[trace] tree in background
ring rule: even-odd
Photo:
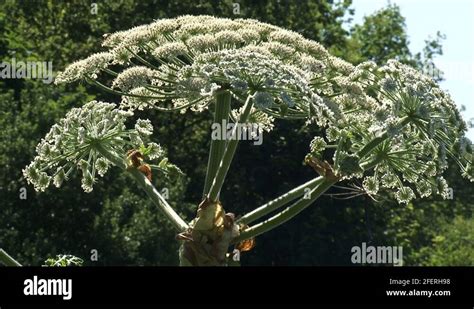
[[[371,60],[379,64],[393,58],[410,65],[424,70],[428,74],[438,81],[442,80],[442,72],[434,66],[433,59],[437,56],[443,54],[442,47],[442,41],[446,37],[437,31],[435,38],[426,38],[423,51],[412,54],[409,48],[409,39],[406,30],[405,18],[401,15],[400,8],[394,4],[389,4],[388,6],[375,12],[371,15],[364,17],[364,23],[354,26],[351,31],[351,37],[348,43],[353,50],[359,51],[351,55],[350,61],[356,63]]]

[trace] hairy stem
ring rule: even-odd
[[[293,204],[277,214],[268,219],[249,228],[241,232],[241,234],[233,242],[238,242],[247,239],[252,238],[271,230],[286,222],[295,216],[303,210],[309,206],[320,196],[326,191],[333,185],[337,182],[337,180],[329,179],[325,178],[321,176],[316,179],[323,179],[317,183],[310,192],[307,198],[302,198]]]
[[[211,138],[211,143],[206,175],[204,188],[203,192],[203,196],[207,195],[214,179],[218,168],[226,147],[226,142],[225,138],[218,139],[214,138]],[[224,120],[228,123],[231,104],[231,95],[229,91],[222,91],[217,94],[215,102],[214,123],[220,126]]]
[[[248,224],[255,221],[277,209],[285,205],[295,199],[305,194],[308,190],[313,188],[317,184],[323,181],[323,177],[317,177],[289,191],[284,194],[273,200],[268,202],[243,216],[237,220],[237,224],[238,223]]]
[[[240,116],[238,121],[235,125],[232,132],[232,139],[228,141],[224,154],[218,168],[217,172],[210,189],[209,193],[207,197],[213,202],[217,201],[219,193],[221,189],[228,171],[237,147],[239,141],[239,137],[237,136],[238,128],[238,123],[245,123],[249,117],[253,103],[252,102],[253,95],[249,95],[245,103],[242,114]]]
[[[128,168],[123,159],[120,158],[106,150],[101,144],[96,145],[98,151],[103,155],[115,165],[130,173],[130,174],[135,180],[142,189],[143,189],[153,202],[171,222],[177,230],[182,231],[186,230],[188,227],[187,223],[183,220],[169,204],[148,179],[145,175],[138,170],[134,168]]]
[[[23,266],[4,251],[4,250],[0,248],[0,263],[1,263],[7,266],[8,266],[18,267]]]

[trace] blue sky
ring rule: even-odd
[[[464,105],[466,110],[463,114],[465,120],[474,120],[474,1],[469,0],[354,0],[352,6],[355,10],[353,23],[361,23],[364,16],[369,15],[391,3],[399,5],[402,14],[406,19],[407,32],[409,36],[410,46],[412,54],[423,50],[425,40],[430,36],[435,37],[438,30],[447,37],[443,42],[443,55],[434,60],[436,65],[445,72],[444,76],[446,80],[441,83],[442,88],[448,91],[459,106]],[[470,129],[468,136],[474,142],[474,129]]]

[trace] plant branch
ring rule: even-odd
[[[246,239],[252,238],[271,230],[277,227],[286,222],[295,216],[303,210],[309,206],[320,196],[333,185],[339,180],[325,178],[321,176],[323,180],[316,185],[309,193],[309,198],[302,198],[293,204],[277,214],[270,218],[247,229],[242,232],[234,241],[235,243],[242,241]]]
[[[221,189],[228,171],[237,147],[239,141],[239,137],[237,136],[238,128],[238,124],[246,122],[250,114],[253,103],[252,102],[253,95],[249,95],[244,105],[243,111],[240,116],[238,122],[235,123],[232,133],[232,139],[229,140],[223,156],[218,168],[217,172],[207,196],[209,200],[213,201],[217,201],[219,193]]]
[[[226,146],[226,142],[225,138],[221,137],[220,139],[215,138],[211,138],[211,142],[208,162],[206,175],[204,188],[203,192],[203,196],[206,196],[216,175],[219,165],[225,151]],[[218,124],[219,127],[224,120],[229,122],[229,116],[231,105],[231,96],[230,92],[226,91],[222,91],[217,94],[215,99],[214,124]]]
[[[308,199],[302,198],[287,208],[268,219],[249,228],[244,230],[233,242],[237,242],[254,237],[273,229],[278,226],[289,220],[314,202],[320,196],[333,185],[340,180],[336,178],[330,178],[321,176],[313,180],[312,186],[315,186],[310,192]],[[294,195],[298,196],[300,190],[304,190],[305,184],[291,191],[292,195],[288,196],[284,195],[258,208],[240,219],[241,223],[250,222],[270,212],[268,209],[275,209],[279,207],[283,204],[281,200],[288,202],[292,200],[290,197]],[[360,150],[358,154],[361,159],[368,154],[390,136],[385,132],[381,135],[373,139]],[[379,156],[372,161],[363,163],[361,167],[365,170],[372,168],[382,160],[384,156]],[[410,117],[403,117],[398,124],[402,127],[410,122]]]
[[[287,204],[293,200],[305,194],[307,189],[313,188],[317,184],[323,181],[323,177],[317,177],[289,191],[275,199],[266,203],[252,211],[246,214],[236,221],[237,223],[248,224],[257,220],[262,217],[283,206]]]
[[[177,230],[182,231],[186,230],[188,227],[187,223],[183,220],[169,204],[148,179],[145,175],[135,168],[128,168],[123,159],[120,158],[106,150],[101,144],[96,145],[98,151],[103,155],[115,165],[130,173],[135,180],[151,199],[155,205],[159,207],[160,209],[171,222]]]
[[[18,267],[23,266],[4,251],[4,250],[0,248],[0,262],[5,265],[8,266]]]

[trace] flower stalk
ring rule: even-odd
[[[252,101],[253,95],[249,95],[244,105],[243,111],[238,121],[234,127],[232,133],[232,138],[227,144],[226,148],[219,165],[217,170],[216,175],[210,188],[207,198],[212,201],[217,201],[219,193],[221,189],[228,171],[234,155],[239,141],[237,134],[238,130],[238,123],[245,123],[249,116],[253,105]]]
[[[252,238],[269,231],[288,221],[309,206],[333,185],[337,183],[340,179],[336,177],[330,177],[320,176],[298,187],[293,189],[279,197],[261,206],[245,215],[237,221],[239,223],[248,224],[281,207],[303,194],[307,188],[312,188],[310,192],[293,204],[270,218],[251,227],[242,231],[240,235],[233,241],[236,243],[247,239]],[[359,152],[360,157],[362,158],[371,152],[382,142],[389,138],[389,133],[385,132],[365,145]],[[384,159],[378,156],[374,161],[362,164],[361,167],[365,170],[371,169]],[[400,126],[405,126],[410,122],[410,118],[406,117],[400,120]]]
[[[206,196],[216,175],[217,171],[225,150],[227,142],[224,138],[220,139],[211,139],[210,151],[209,156],[206,175],[204,188],[203,192],[203,196]],[[215,104],[214,119],[214,123],[222,124],[223,120],[228,121],[231,107],[231,94],[227,91],[221,91],[216,94]]]
[[[320,176],[316,184],[306,197],[308,198],[303,197],[293,204],[277,214],[266,220],[242,231],[238,237],[233,242],[239,242],[247,239],[252,238],[269,231],[275,228],[291,219],[309,206],[319,197],[338,181],[337,179],[327,178]]]
[[[148,196],[153,202],[163,213],[170,221],[173,225],[178,231],[183,231],[187,229],[188,225],[176,212],[169,204],[163,196],[162,196],[145,175],[135,168],[127,168],[124,160],[112,154],[105,149],[102,145],[98,144],[97,149],[101,154],[109,160],[115,165],[129,172],[130,174],[141,188],[143,189]]]
[[[305,194],[309,190],[316,185],[323,181],[323,177],[317,177],[289,191],[273,200],[266,203],[238,219],[236,223],[248,224],[253,222],[268,214],[277,209],[287,204],[297,198]]]

